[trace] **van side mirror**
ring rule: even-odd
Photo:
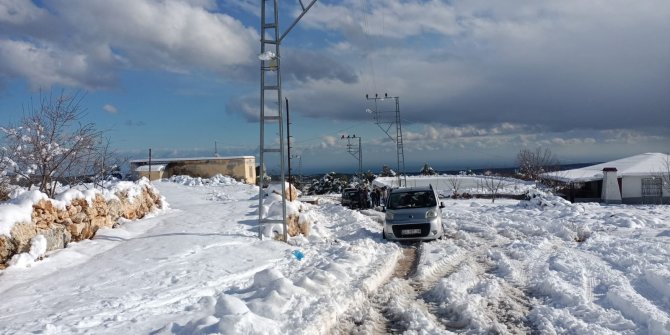
[[[442,208],[445,208],[444,202],[440,202],[440,206],[438,207]]]

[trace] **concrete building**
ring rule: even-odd
[[[209,178],[217,174],[226,175],[249,184],[254,184],[256,180],[255,157],[251,156],[238,156],[234,157],[216,157],[182,158],[156,159],[152,158],[150,166],[148,159],[130,161],[131,170],[137,178],[144,176],[148,177],[152,180],[163,178],[168,178],[175,175],[186,175],[194,177]],[[149,177],[149,170],[151,170],[151,174]]]
[[[593,202],[639,204],[670,204],[670,155],[661,153],[645,153],[583,168],[548,173],[543,175],[547,178],[565,183],[566,187],[563,195],[572,202]]]
[[[138,178],[146,177],[150,180],[158,180],[162,179],[165,171],[165,164],[154,164],[150,165],[146,165],[138,166],[134,170]]]

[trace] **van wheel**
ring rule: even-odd
[[[382,237],[385,241],[386,240],[386,236],[384,231],[382,229]]]

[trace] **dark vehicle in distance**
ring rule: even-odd
[[[352,209],[360,207],[359,206],[360,192],[361,191],[356,188],[345,188],[342,193],[341,201],[341,205]]]

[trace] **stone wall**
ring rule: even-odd
[[[11,237],[0,236],[0,268],[4,268],[6,263],[13,255],[29,251],[32,237],[42,234],[47,239],[47,251],[63,248],[71,241],[78,241],[92,238],[100,228],[112,228],[116,225],[119,218],[133,220],[142,218],[147,214],[157,208],[162,208],[163,204],[160,195],[151,188],[144,186],[141,193],[130,200],[126,191],[116,193],[117,199],[106,200],[98,193],[90,204],[84,199],[75,199],[63,209],[55,208],[50,200],[42,200],[33,206],[32,218],[31,222],[23,222],[15,224],[11,230]]]

